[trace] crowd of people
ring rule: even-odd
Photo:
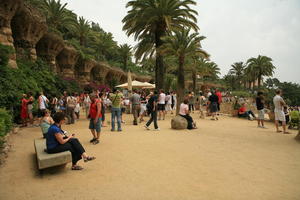
[[[124,122],[122,118],[123,113],[127,111],[131,112],[133,116],[133,125],[143,122],[145,116],[149,116],[149,119],[144,126],[147,130],[150,130],[150,126],[153,122],[155,131],[159,131],[158,120],[165,120],[167,113],[173,114],[176,109],[177,97],[175,92],[164,92],[164,90],[146,92],[142,90],[134,90],[128,95],[124,95],[120,90],[116,88],[111,93],[95,91],[90,94],[86,92],[81,94],[64,92],[60,98],[54,97],[49,99],[41,92],[38,97],[36,102],[38,107],[36,125],[34,121],[33,111],[35,100],[32,93],[24,94],[21,101],[21,112],[22,126],[36,126],[40,126],[42,131],[43,137],[46,138],[47,149],[48,153],[55,153],[63,151],[71,151],[72,155],[72,170],[82,170],[81,166],[77,165],[78,160],[82,159],[86,162],[96,159],[86,154],[84,149],[74,134],[69,135],[61,129],[66,119],[66,124],[74,124],[80,117],[80,111],[85,112],[84,116],[89,119],[89,127],[92,136],[90,143],[95,145],[100,142],[101,128],[106,126],[105,111],[110,109],[111,117],[111,131],[115,131],[122,132],[122,125]],[[200,117],[203,115],[203,108],[206,108],[207,114],[213,120],[218,120],[219,112],[224,96],[218,89],[213,90],[208,90],[195,95],[194,92],[189,92],[179,106],[178,114],[187,121],[187,129],[197,129],[195,121],[190,114],[199,109]],[[258,115],[257,116],[250,110],[246,108],[246,103],[242,102],[237,116],[247,118],[250,120],[257,119],[258,128],[266,128],[264,123],[265,115],[265,100],[263,92],[258,92],[255,101]],[[283,129],[283,133],[288,134],[286,126],[289,119],[289,113],[286,108],[288,108],[282,97],[282,92],[278,90],[273,100],[275,117],[275,126],[277,132],[281,132],[278,125],[281,123]]]

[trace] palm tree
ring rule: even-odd
[[[67,3],[63,4],[61,4],[60,0],[43,0],[42,8],[43,8],[48,26],[54,31],[58,31],[63,32],[64,29],[70,30],[73,29],[76,24],[76,14],[66,9]]]
[[[232,68],[229,70],[229,74],[235,76],[236,83],[239,88],[242,80],[242,76],[243,78],[245,66],[243,62],[237,62],[231,65]]]
[[[260,55],[256,58],[251,58],[247,61],[248,67],[251,67],[256,73],[257,77],[256,77],[258,81],[258,87],[262,86],[261,85],[261,81],[264,75],[265,76],[269,76],[267,77],[273,76],[274,71],[275,67],[272,63],[272,59],[266,56],[262,56]]]
[[[123,19],[122,21],[124,24],[123,29],[127,34],[128,36],[133,35],[135,40],[139,42],[136,48],[136,56],[139,60],[143,55],[144,58],[155,54],[156,56],[155,73],[156,89],[164,88],[164,80],[165,70],[163,56],[157,51],[163,44],[162,38],[167,35],[173,30],[185,27],[193,28],[195,31],[199,29],[196,23],[197,21],[195,16],[199,13],[189,7],[197,3],[193,0],[132,0],[127,3],[126,7],[131,8]]]
[[[220,68],[218,66],[215,62],[209,62],[207,65],[208,70],[207,68],[208,73],[207,77],[212,78],[210,79],[214,80],[218,79],[220,74],[221,74],[220,72]]]
[[[90,32],[90,22],[82,17],[79,17],[79,18],[75,27],[75,31],[77,36],[79,39],[79,41],[81,46],[85,46],[86,41]]]
[[[178,101],[177,108],[177,115],[179,111],[180,102],[182,102],[184,97],[185,82],[184,71],[184,66],[186,62],[186,57],[194,55],[192,56],[198,55],[202,57],[208,58],[209,56],[201,47],[200,41],[203,40],[203,36],[199,36],[198,32],[190,34],[190,27],[189,29],[175,30],[174,33],[169,36],[163,37],[164,45],[159,49],[161,54],[169,54],[174,55],[176,56],[178,60],[177,87]]]
[[[126,44],[122,45],[120,45],[119,50],[118,48],[123,64],[123,68],[126,72],[128,69],[127,70],[128,61],[132,60],[131,59],[132,53],[131,54],[132,47],[130,45]]]

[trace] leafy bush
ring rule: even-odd
[[[3,62],[0,62],[0,107],[5,108],[11,112],[15,122],[19,122],[20,111],[20,107],[22,94],[31,92],[37,99],[39,92],[43,91],[48,97],[53,96],[59,97],[64,91],[71,92],[79,92],[80,89],[77,83],[73,80],[66,80],[56,75],[50,70],[48,65],[39,59],[35,62],[20,60],[18,62],[18,69],[13,69],[8,67],[7,64],[9,53],[12,52],[6,49],[8,48],[0,44],[0,52],[1,50],[0,59]]]
[[[250,97],[253,95],[249,92],[245,91],[233,91],[232,94],[233,96],[242,97],[246,97],[244,98]]]
[[[12,128],[12,117],[9,113],[9,112],[4,109],[0,108],[0,148],[2,147],[3,143],[4,143],[3,138]]]

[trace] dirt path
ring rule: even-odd
[[[144,130],[143,125],[135,126],[130,125],[132,115],[126,115],[126,122],[121,133],[111,132],[109,127],[103,128],[103,133],[100,144],[96,145],[89,144],[90,134],[87,120],[82,120],[71,126],[63,126],[70,132],[75,132],[89,154],[98,157],[95,161],[85,164],[81,160],[80,164],[86,169],[82,171],[71,171],[69,163],[66,168],[57,168],[46,170],[42,175],[37,172],[33,144],[33,139],[41,136],[40,128],[28,128],[21,130],[19,134],[13,135],[12,140],[13,147],[6,162],[0,169],[0,200],[54,200],[58,199],[69,200],[119,200],[123,199],[134,200],[221,200],[225,199],[232,200],[300,200],[300,144],[293,139],[297,133],[286,135],[275,133],[273,124],[267,124],[269,129],[258,129],[255,122],[227,117],[223,117],[218,121],[212,121],[208,119],[196,119],[199,129],[191,131],[175,131],[170,129],[170,116],[164,121],[159,121],[160,132]]]

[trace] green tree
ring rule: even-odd
[[[60,0],[43,0],[42,9],[43,10],[46,17],[46,20],[49,27],[52,31],[58,31],[63,34],[64,30],[73,30],[76,25],[77,20],[76,19],[76,14],[75,14],[71,11],[67,9],[66,10],[67,3],[63,4],[61,4]]]
[[[128,61],[131,61],[132,52],[131,54],[132,47],[130,45],[126,44],[122,45],[120,45],[118,50],[119,52],[119,54],[122,60],[122,64],[123,64],[122,66],[123,70],[127,71],[128,69]]]
[[[197,55],[200,57],[205,57],[207,58],[209,56],[201,47],[200,41],[204,39],[204,37],[199,35],[199,33],[190,33],[191,28],[187,29],[184,29],[176,31],[172,34],[163,38],[164,44],[160,49],[160,53],[165,54],[175,55],[178,60],[177,86],[178,101],[177,106],[177,113],[178,115],[180,103],[183,101],[184,97],[185,82],[185,78],[184,69],[185,71],[186,58],[193,55],[193,56]]]
[[[126,7],[131,8],[123,19],[122,22],[124,23],[123,30],[125,30],[128,36],[133,35],[138,42],[136,54],[137,60],[143,56],[146,57],[156,54],[155,74],[156,88],[164,88],[164,80],[165,70],[163,56],[158,50],[163,44],[162,38],[170,33],[171,30],[178,30],[179,28],[188,27],[198,30],[196,15],[199,13],[189,7],[197,3],[193,0],[132,0],[127,3]]]
[[[235,84],[237,84],[237,87],[240,88],[243,76],[244,76],[245,64],[242,62],[237,62],[231,65],[231,69],[229,70],[229,74],[235,77],[234,80],[235,78]]]
[[[90,22],[82,17],[79,17],[79,18],[76,24],[75,29],[76,35],[78,39],[79,37],[79,41],[81,46],[85,46],[86,42],[86,41],[88,38],[90,31]]]
[[[272,62],[272,59],[266,56],[262,56],[260,55],[256,58],[251,58],[247,61],[248,67],[252,70],[256,72],[251,74],[257,76],[255,77],[258,81],[258,87],[262,86],[261,85],[261,81],[264,75],[268,77],[273,76],[275,68],[275,67]]]

